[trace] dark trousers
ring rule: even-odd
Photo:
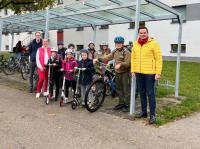
[[[116,73],[116,79],[115,77],[116,87],[116,91],[119,97],[119,104],[124,104],[128,106],[130,105],[130,97],[131,85],[130,80],[131,82],[129,72],[125,72],[123,73]]]
[[[33,87],[33,79],[34,73],[36,69],[36,62],[35,61],[31,61],[29,67],[30,65],[30,69],[29,82],[30,88],[32,91]]]
[[[65,80],[65,95],[68,99],[69,93],[69,87],[71,86],[74,91],[74,95],[75,95],[76,85],[76,81],[74,80]]]
[[[59,94],[60,84],[61,75],[58,75],[56,74],[52,76],[50,82],[49,91],[50,95],[53,95],[53,88],[55,84],[56,87],[55,98],[58,98]]]
[[[150,116],[155,116],[156,103],[155,94],[155,90],[154,92],[155,86],[154,88],[155,84],[155,75],[153,74],[143,74],[137,73],[136,76],[137,81],[139,89],[141,101],[141,105],[142,113],[147,113],[147,96],[149,101]]]

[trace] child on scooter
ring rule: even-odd
[[[61,66],[62,62],[60,58],[59,58],[57,54],[58,50],[56,49],[51,49],[51,56],[49,60],[48,59],[48,63],[47,65],[51,64],[52,66],[52,70],[51,68],[50,72],[51,70],[50,75],[49,93],[50,97],[53,97],[53,88],[55,83],[56,87],[55,98],[54,98],[56,102],[58,100],[59,92],[60,85],[60,81],[62,74],[59,70],[61,69]]]
[[[67,100],[68,102],[69,92],[69,87],[71,86],[74,92],[75,95],[76,85],[76,81],[74,75],[74,70],[75,72],[74,68],[78,66],[76,59],[73,56],[73,51],[71,49],[67,49],[65,53],[66,54],[65,59],[64,61],[63,59],[62,66],[62,70],[65,71],[65,97],[68,99],[64,99],[64,104]]]
[[[85,105],[85,96],[86,90],[92,82],[93,80],[93,75],[95,72],[94,66],[93,65],[93,61],[88,57],[89,55],[89,51],[86,49],[82,49],[81,52],[81,59],[78,63],[78,67],[81,68],[85,68],[85,70],[83,71],[81,71],[80,76],[80,81],[81,91],[82,105]]]

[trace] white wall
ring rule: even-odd
[[[111,25],[109,29],[109,43],[111,50],[114,50],[115,47],[114,42],[114,38],[117,36],[123,36],[125,39],[125,44],[127,44],[130,42],[128,41],[133,41],[134,35],[134,29],[127,29],[129,28],[129,24],[121,24],[117,25]]]
[[[76,45],[84,45],[84,48],[88,48],[88,43],[91,41],[93,41],[93,37],[94,33],[93,29],[91,27],[88,27],[84,28],[84,31],[76,31],[76,29],[72,29],[64,30],[64,43],[66,46],[70,43],[72,43]],[[98,28],[100,27],[97,27],[96,36],[96,49],[99,49],[99,46],[98,45],[103,41],[108,41],[108,31],[107,29],[103,30]]]
[[[53,31],[49,31],[49,36],[50,42],[49,43],[49,47],[53,48],[57,48],[57,30],[51,30]]]

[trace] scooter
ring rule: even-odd
[[[67,70],[69,71],[63,70],[60,71],[64,72],[63,79],[62,89],[61,94],[60,107],[65,106],[63,105],[68,104],[72,102],[74,100],[70,101],[67,97],[66,99],[65,92],[65,75],[66,73],[70,73],[74,71],[72,70]]]
[[[79,83],[80,79],[80,73],[81,71],[85,71],[87,69],[85,68],[81,68],[75,67],[75,68],[78,72],[77,81],[75,94],[73,98],[73,100],[71,104],[72,109],[75,110],[77,107],[78,106],[81,104],[81,99],[80,101],[81,95],[80,82]]]
[[[53,67],[53,64],[48,64],[45,66],[49,66],[48,73],[48,87],[47,92],[48,96],[47,94],[45,102],[47,106],[50,102],[51,101],[53,100],[53,95],[50,95],[49,91],[50,93],[50,84],[52,83],[51,80],[52,82],[51,77],[51,71]]]

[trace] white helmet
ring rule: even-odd
[[[57,52],[59,51],[55,48],[53,48],[52,47],[51,52]]]
[[[69,53],[73,53],[72,49],[67,49],[65,52],[65,54]]]
[[[102,41],[100,45],[103,46],[108,46],[108,43],[106,41]]]

